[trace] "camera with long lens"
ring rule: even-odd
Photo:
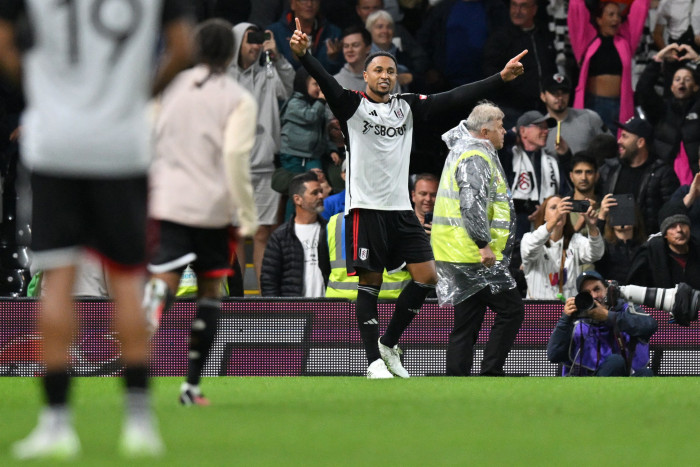
[[[636,304],[641,304],[653,308],[668,312],[673,318],[674,322],[681,326],[689,326],[691,322],[698,320],[698,311],[700,308],[700,290],[694,289],[685,283],[680,283],[674,288],[656,288],[631,285],[623,286],[619,286],[619,292],[622,297]]]
[[[590,318],[589,313],[596,305],[594,300],[592,296],[589,292],[584,291],[579,293],[575,296],[576,311],[570,315],[574,320],[586,319]]]

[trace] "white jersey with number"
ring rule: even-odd
[[[150,127],[147,117],[147,106],[163,5],[162,0],[25,0],[28,19],[33,35],[33,44],[23,57],[25,91],[27,95],[28,105],[22,119],[22,147],[23,161],[31,170],[59,175],[119,177],[145,173],[150,159]]]

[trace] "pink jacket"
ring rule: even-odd
[[[639,43],[649,8],[650,0],[633,0],[627,18],[620,26],[616,35],[613,40],[621,60],[622,67],[619,121],[624,122],[634,116],[634,93],[632,87],[632,59]],[[597,35],[597,29],[590,23],[590,13],[585,4],[584,0],[570,0],[567,20],[572,48],[576,59],[580,67],[580,74],[578,83],[575,93],[574,108],[584,108],[584,101],[590,61],[602,42]]]

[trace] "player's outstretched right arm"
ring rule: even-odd
[[[356,109],[357,105],[348,107],[349,103],[343,97],[345,90],[323,67],[320,62],[311,55],[308,51],[309,37],[301,31],[300,26],[299,19],[296,17],[296,28],[290,40],[290,47],[293,53],[297,56],[304,67],[317,82],[323,93],[328,104],[336,117],[342,120],[347,120]]]

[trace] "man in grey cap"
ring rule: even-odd
[[[590,109],[576,109],[569,107],[570,94],[572,85],[568,77],[559,73],[546,77],[542,84],[542,91],[539,95],[547,110],[547,116],[554,118],[557,122],[557,128],[550,131],[547,138],[546,148],[552,153],[556,151],[556,145],[566,143],[574,155],[587,148],[591,140],[597,135],[605,133],[610,134],[599,115]]]
[[[520,239],[525,233],[531,231],[531,223],[534,219],[543,200],[550,196],[568,191],[568,175],[570,168],[571,152],[565,144],[559,146],[556,152],[549,152],[545,146],[550,129],[556,127],[556,120],[533,110],[525,113],[518,118],[515,130],[516,140],[514,145],[506,145],[499,155],[512,192],[516,215],[516,239]]]
[[[700,289],[700,245],[690,236],[690,220],[687,214],[682,210],[673,205],[666,205],[660,212],[659,218],[662,219],[660,226],[660,232],[650,237],[646,244],[642,246],[635,256],[626,283],[648,287],[671,288],[683,281],[695,289]]]

